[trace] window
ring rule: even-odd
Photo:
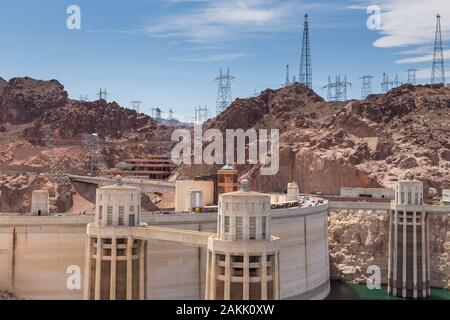
[[[224,220],[225,226],[225,233],[229,233],[230,222],[229,221],[229,216],[225,216],[225,222]]]
[[[256,238],[256,217],[250,217],[250,240],[255,240]]]
[[[118,223],[120,226],[124,225],[124,208],[123,206],[119,206],[118,217]]]
[[[236,240],[242,240],[242,217],[236,217]]]
[[[113,223],[113,210],[112,206],[108,206],[107,209],[107,225],[112,225]]]
[[[415,203],[416,205],[419,204],[419,197],[418,192],[415,192]]]
[[[131,195],[131,201],[135,200],[134,199],[134,195],[132,193]]]
[[[262,218],[262,238],[263,240],[266,239],[266,218],[264,215]]]
[[[128,211],[133,212],[134,212],[134,206],[130,206],[130,210]]]
[[[408,204],[412,204],[412,193],[410,192],[408,192]]]
[[[401,204],[404,204],[405,202],[404,196],[404,192],[401,192]]]
[[[98,213],[98,217],[101,221],[103,210],[103,206],[100,205],[99,208]]]
[[[134,214],[130,214],[129,217],[129,225],[130,227],[135,225],[135,216]]]

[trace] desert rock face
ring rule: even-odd
[[[205,124],[206,128],[228,129],[230,128],[280,129],[280,171],[276,176],[259,176],[259,170],[248,165],[239,167],[241,173],[252,179],[252,188],[264,191],[283,191],[287,183],[294,179],[299,185],[301,191],[306,192],[320,191],[325,193],[338,194],[341,186],[354,187],[391,187],[408,172],[425,183],[425,194],[430,190],[436,190],[439,194],[442,188],[450,187],[450,150],[450,89],[445,87],[404,85],[390,91],[384,95],[373,95],[363,101],[351,101],[347,103],[328,103],[300,83],[277,90],[266,90],[258,97],[247,99],[238,99],[221,115]],[[190,167],[187,171],[198,172]]]
[[[88,174],[89,149],[82,145],[83,135],[97,133],[99,137],[100,168],[103,174],[109,174],[109,170],[125,158],[144,158],[151,154],[167,152],[171,149],[171,129],[158,123],[148,116],[120,106],[114,102],[108,103],[103,100],[88,102],[69,100],[68,95],[63,86],[55,80],[43,81],[26,78],[15,78],[7,82],[0,78],[0,174],[11,174],[0,176],[0,187],[1,195],[0,212],[19,213],[29,213],[31,191],[41,188],[48,189],[51,195],[52,212],[75,212],[79,206],[74,201],[74,196],[83,203],[82,208],[88,207],[89,201],[83,198],[69,181],[59,184],[52,181],[44,181],[48,177],[42,176],[34,181],[38,173],[48,173],[51,161],[59,163],[68,174]],[[49,136],[44,135],[43,126],[48,128]],[[148,200],[145,208],[155,208]],[[54,147],[51,153],[49,149],[49,139]]]
[[[382,283],[387,284],[389,231],[389,218],[386,212],[370,212],[345,210],[331,213],[329,219],[330,270],[332,279],[349,282],[365,284],[368,276],[367,269],[371,264],[381,267]],[[431,264],[431,287],[450,289],[450,217],[446,215],[432,214],[429,217]]]
[[[0,123],[8,122],[14,124],[22,124],[33,120],[48,110],[63,107],[67,102],[67,93],[62,85],[58,81],[54,80],[46,81],[36,80],[26,77],[24,78],[13,78],[5,85],[3,81],[0,81]]]

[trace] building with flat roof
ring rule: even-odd
[[[122,162],[115,168],[111,169],[111,173],[114,175],[131,176],[137,176],[146,177],[150,179],[163,180],[168,179],[172,174],[176,166],[168,155],[153,155],[145,159],[127,159]]]

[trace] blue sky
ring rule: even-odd
[[[71,97],[77,98],[82,94],[93,100],[100,87],[107,89],[110,95],[108,100],[115,100],[123,106],[129,106],[131,100],[142,100],[141,111],[148,111],[148,107],[157,106],[166,111],[172,107],[177,117],[186,120],[193,116],[195,106],[207,104],[211,112],[215,111],[217,84],[213,81],[220,69],[230,67],[235,79],[232,89],[233,97],[248,97],[267,88],[278,88],[284,83],[286,63],[291,66],[291,75],[298,75],[304,13],[310,14],[313,75],[313,89],[324,97],[327,91],[321,89],[327,82],[328,75],[345,74],[353,85],[349,91],[349,98],[359,98],[361,87],[359,77],[365,74],[373,74],[373,92],[379,92],[383,72],[387,72],[392,79],[398,73],[400,81],[406,81],[406,68],[418,68],[418,83],[429,83],[436,13],[441,13],[446,62],[450,64],[450,0],[313,1],[300,0],[132,0],[128,1],[84,0],[0,0],[0,28],[2,48],[0,52],[0,76],[6,79],[19,76],[29,76],[40,79],[56,79],[64,84]],[[65,26],[68,15],[65,11],[69,5],[78,5],[81,10],[81,30],[70,30]],[[369,5],[378,5],[381,10],[381,26],[379,30],[370,30],[365,23],[371,14],[366,11]]]

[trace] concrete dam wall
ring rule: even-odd
[[[22,298],[31,299],[83,299],[83,278],[85,258],[86,225],[94,220],[94,216],[67,216],[53,217],[11,216],[1,215],[0,220],[0,290],[7,290]],[[329,272],[327,228],[327,204],[309,208],[297,208],[272,210],[272,234],[281,238],[280,263],[280,286],[282,299],[323,299],[329,294]],[[181,245],[177,243],[150,240],[147,247],[147,282],[146,287],[148,299],[205,299],[206,264],[206,248]],[[151,225],[209,232],[216,232],[216,213],[209,214],[141,215],[141,221]],[[77,271],[81,272],[80,287],[74,286],[73,278],[77,276]]]

